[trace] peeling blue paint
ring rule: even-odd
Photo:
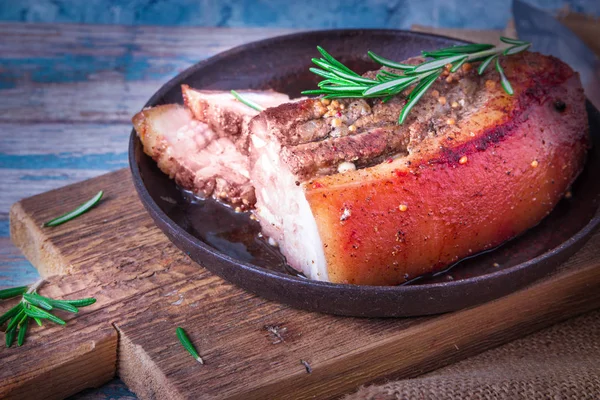
[[[127,153],[123,153],[99,154],[83,155],[71,153],[64,153],[41,155],[24,155],[4,154],[0,153],[0,168],[17,169],[33,169],[40,168],[55,169],[64,168],[77,169],[100,170],[110,171],[128,166]]]
[[[27,22],[56,22],[134,25],[168,25],[245,27],[249,26],[299,28],[368,27],[393,28],[408,28],[413,24],[459,28],[500,29],[505,27],[510,14],[511,0],[493,0],[467,3],[456,0],[330,0],[326,2],[319,0],[308,0],[300,2],[293,2],[286,0],[232,0],[210,1],[186,0],[88,0],[84,2],[77,0],[22,0],[0,2],[0,20]],[[574,11],[600,16],[600,3],[596,0],[527,0],[532,4],[548,10],[557,10],[567,6]]]
[[[19,176],[19,180],[28,181],[38,181],[57,180],[59,181],[64,180],[68,180],[69,176],[66,174],[60,174],[58,175],[24,175],[20,177]]]
[[[24,80],[39,83],[62,83],[86,81],[103,72],[118,72],[126,81],[141,80],[163,80],[174,75],[178,72],[198,61],[184,58],[172,57],[162,59],[145,55],[134,54],[134,47],[132,46],[119,56],[110,55],[88,54],[65,54],[60,57],[0,58],[0,68],[3,72],[0,76],[0,89],[5,89],[15,87],[15,83]],[[93,48],[96,44],[89,44]]]
[[[116,378],[105,384],[99,389],[87,389],[73,396],[68,398],[68,400],[88,400],[92,399],[101,400],[132,400],[137,399],[137,396],[127,388],[127,387],[121,380]]]
[[[39,273],[28,260],[22,256],[18,259],[12,260],[9,261],[7,266],[0,270],[0,289],[4,287],[10,287],[21,286],[33,283],[39,278]]]
[[[11,89],[16,87],[17,86],[15,82],[2,79],[2,77],[0,74],[0,90],[3,89]],[[1,66],[1,61],[0,64]]]
[[[2,264],[0,264],[0,288],[7,287],[22,286],[33,282],[40,277],[39,276],[38,272],[26,258],[20,254],[14,254],[12,250],[2,246],[0,249],[0,257],[2,260]],[[0,219],[0,238],[5,238],[9,237],[9,223],[8,219]]]
[[[1,219],[0,222],[0,237],[8,237],[10,236],[9,225],[9,220],[7,219]]]

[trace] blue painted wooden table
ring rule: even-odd
[[[289,32],[281,29],[245,29],[134,27],[5,23],[0,24],[0,146],[0,288],[32,283],[38,276],[37,272],[10,242],[8,214],[11,205],[19,199],[92,177],[127,166],[127,142],[131,129],[130,118],[160,86],[181,71],[200,60],[239,44]],[[75,397],[81,399],[136,398],[121,381],[116,379],[98,390],[89,390]]]

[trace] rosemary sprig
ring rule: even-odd
[[[21,286],[19,287],[9,288],[1,290],[0,291],[0,299],[6,299],[10,298],[15,297],[24,293],[27,291],[27,286]]]
[[[489,44],[473,44],[454,46],[433,51],[423,51],[421,56],[432,59],[417,65],[402,64],[382,57],[370,51],[368,53],[369,57],[380,65],[399,70],[400,74],[384,70],[378,72],[375,80],[363,77],[351,70],[333,57],[319,46],[317,48],[323,58],[313,58],[312,62],[321,68],[310,68],[310,71],[326,79],[318,84],[319,89],[303,91],[304,95],[323,95],[327,99],[342,98],[383,98],[384,102],[410,88],[414,87],[406,97],[406,103],[400,113],[399,118],[399,124],[403,123],[409,113],[448,65],[450,72],[455,72],[467,62],[482,62],[477,71],[481,75],[493,61],[500,76],[501,84],[505,91],[511,96],[514,92],[499,62],[500,57],[513,55],[526,50],[530,47],[531,43],[509,38],[499,37],[503,45],[497,46]]]
[[[205,364],[203,360],[198,353],[196,349],[187,335],[183,328],[177,326],[176,333],[178,338],[183,347],[201,364]]]
[[[239,101],[244,104],[253,109],[260,112],[264,110],[264,108],[255,102],[243,96],[234,90],[231,90],[231,94]]]
[[[29,287],[21,287],[5,289],[0,291],[0,299],[5,299],[21,295],[22,299],[19,303],[10,309],[0,317],[0,326],[9,321],[5,331],[5,340],[7,348],[11,346],[17,334],[17,345],[21,346],[24,342],[30,320],[32,319],[41,327],[43,318],[63,326],[67,323],[50,312],[51,310],[58,309],[74,313],[78,312],[78,307],[83,307],[93,304],[96,300],[93,298],[89,298],[73,300],[58,300],[42,296],[37,293],[37,290],[44,281],[42,278]]]
[[[67,213],[51,220],[47,222],[42,225],[44,227],[53,227],[59,225],[77,217],[83,214],[88,211],[92,208],[99,203],[103,195],[103,191],[101,190],[91,199],[81,205],[74,210]]]

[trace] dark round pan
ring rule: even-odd
[[[157,225],[173,243],[199,264],[230,282],[265,298],[308,310],[342,315],[366,317],[400,317],[443,313],[471,306],[494,299],[520,289],[549,274],[583,245],[600,222],[600,158],[598,147],[600,131],[600,114],[588,103],[588,111],[592,137],[595,145],[589,155],[586,168],[572,188],[573,197],[562,200],[553,212],[535,228],[494,250],[463,261],[444,273],[422,278],[405,285],[392,287],[362,286],[311,281],[290,271],[280,254],[268,246],[258,236],[259,228],[257,223],[213,201],[199,201],[181,190],[158,169],[153,161],[143,153],[140,141],[132,131],[129,152],[134,184],[142,202]],[[421,51],[461,43],[445,37],[396,30],[335,30],[302,33],[279,37],[243,45],[196,64],[167,83],[148,101],[147,106],[182,102],[180,85],[184,83],[196,88],[217,89],[272,89],[298,97],[301,90],[314,88],[318,80],[309,70],[311,58],[317,56],[316,46],[320,45],[355,70],[362,72],[376,67],[366,56],[368,49],[398,61],[417,54]]]

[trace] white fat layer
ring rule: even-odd
[[[279,147],[275,142],[267,143],[253,136],[253,144],[259,144],[260,150],[260,155],[255,164],[254,168],[258,170],[254,177],[257,196],[257,215],[265,234],[277,242],[288,263],[294,268],[300,271],[306,276],[313,280],[328,281],[327,267],[322,243],[315,219],[302,187],[296,184],[296,179],[286,166],[281,164],[279,160]]]
[[[200,181],[220,175],[226,174],[229,182],[243,184],[249,180],[248,159],[237,150],[234,143],[228,138],[217,138],[215,133],[204,123],[192,119],[191,113],[183,107],[177,106],[170,108],[156,117],[152,121],[154,131],[159,132],[162,137],[169,145],[166,150],[165,160],[172,158],[176,159],[187,168],[194,172],[195,178]]]

